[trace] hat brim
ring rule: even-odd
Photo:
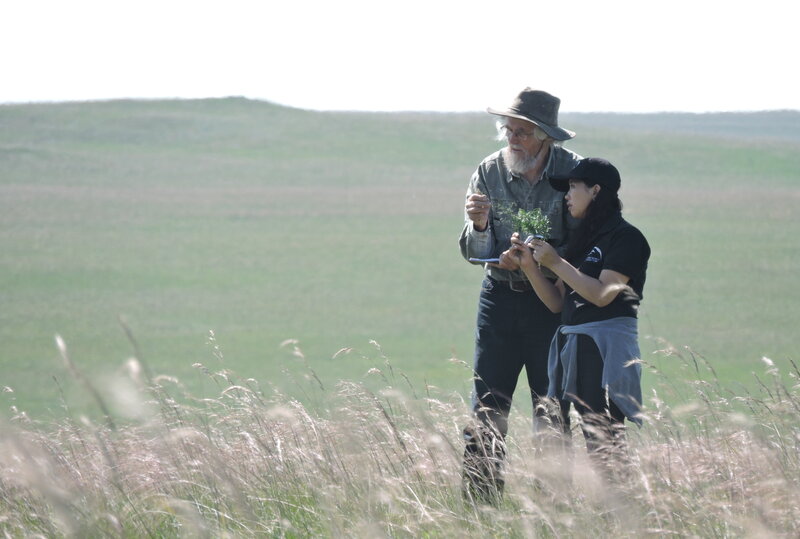
[[[568,140],[574,137],[575,133],[569,130],[564,129],[557,126],[551,126],[522,115],[506,110],[499,110],[488,107],[487,112],[491,114],[519,119],[535,124],[543,130],[549,136],[555,140],[560,141]]]
[[[569,191],[569,182],[572,178],[568,176],[557,176],[553,177],[549,177],[548,180],[552,188],[558,191],[565,192]]]

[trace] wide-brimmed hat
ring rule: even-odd
[[[569,189],[569,180],[579,180],[608,189],[615,193],[619,190],[621,183],[620,175],[615,166],[605,159],[593,157],[581,159],[578,163],[572,170],[565,174],[549,176],[549,181],[552,187],[558,191],[567,192]]]
[[[521,91],[510,106],[505,110],[496,109],[489,107],[486,111],[492,114],[520,119],[531,122],[540,127],[547,135],[556,140],[561,141],[573,138],[575,133],[558,126],[558,112],[560,104],[560,99],[546,92],[528,87]]]

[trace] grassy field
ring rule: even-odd
[[[0,106],[0,382],[3,414],[13,415],[11,405],[36,417],[62,417],[64,402],[76,413],[95,409],[83,386],[72,381],[53,340],[61,334],[76,365],[108,396],[114,393],[113,379],[135,355],[154,372],[174,376],[196,395],[217,395],[219,390],[196,364],[274,385],[289,395],[308,400],[310,368],[328,390],[340,379],[384,383],[372,368],[385,370],[387,359],[405,385],[423,394],[427,384],[463,396],[468,394],[474,318],[481,271],[460,259],[456,241],[462,222],[465,185],[477,162],[496,148],[491,117],[484,114],[437,114],[317,113],[241,99],[121,102]],[[800,293],[793,283],[800,267],[797,251],[800,223],[794,216],[800,197],[800,115],[796,111],[746,114],[564,115],[561,123],[579,133],[569,147],[582,154],[607,157],[622,170],[625,215],[647,235],[653,249],[640,325],[644,358],[678,383],[695,377],[690,362],[677,361],[669,350],[702,355],[726,387],[744,391],[757,387],[762,355],[787,368],[797,359],[793,323],[800,313]]]
[[[800,531],[800,464],[796,445],[800,429],[799,370],[788,373],[793,385],[783,385],[775,367],[765,364],[758,370],[767,384],[756,393],[732,398],[708,375],[678,383],[648,368],[648,374],[664,401],[653,399],[644,428],[629,431],[630,458],[625,465],[606,468],[588,461],[573,431],[574,451],[567,454],[532,437],[522,413],[512,416],[505,495],[491,504],[477,503],[460,493],[461,427],[468,421],[466,404],[454,394],[435,391],[417,396],[395,387],[398,381],[390,372],[377,392],[358,381],[341,381],[335,389],[313,388],[314,398],[327,402],[328,411],[315,411],[253,380],[238,382],[220,374],[208,373],[210,382],[225,389],[212,398],[187,398],[169,377],[149,378],[135,367],[115,395],[126,394],[127,421],[65,418],[53,425],[18,414],[11,423],[0,422],[0,533],[10,537],[438,537],[796,537]],[[692,403],[671,407],[665,401],[688,396]],[[691,358],[673,356],[691,369]]]

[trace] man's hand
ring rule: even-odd
[[[485,231],[488,225],[488,219],[491,203],[486,195],[476,193],[469,196],[465,205],[466,214],[473,223],[474,228],[479,231]]]

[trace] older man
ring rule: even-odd
[[[466,496],[490,502],[502,493],[503,485],[501,470],[505,452],[504,438],[507,432],[509,412],[520,372],[525,368],[534,408],[534,429],[538,430],[549,417],[539,399],[546,396],[548,387],[547,364],[549,344],[560,320],[538,298],[513,257],[501,256],[509,247],[513,229],[510,217],[520,209],[531,210],[538,208],[549,218],[551,228],[549,242],[557,248],[565,246],[568,230],[575,226],[565,207],[563,193],[551,188],[548,177],[569,172],[581,158],[559,144],[573,137],[574,133],[558,126],[559,99],[544,91],[525,88],[508,108],[486,110],[497,117],[500,135],[507,139],[507,146],[485,158],[473,174],[466,194],[465,223],[459,240],[462,256],[473,263],[484,265],[485,273],[478,308],[474,363],[473,409],[479,421],[465,429],[464,484]],[[494,262],[479,261],[487,259],[500,259]]]

